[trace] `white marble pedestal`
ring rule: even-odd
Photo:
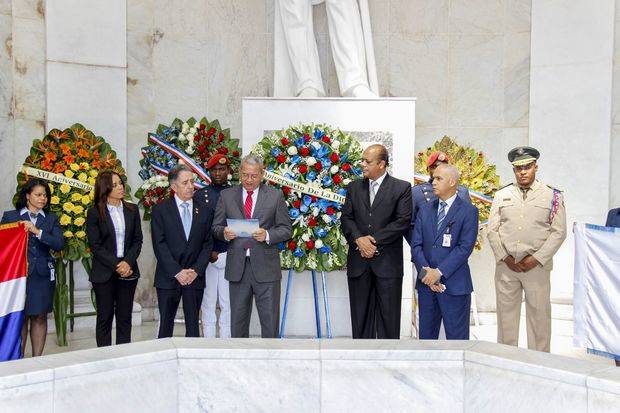
[[[243,154],[248,154],[256,143],[267,133],[301,123],[327,124],[353,134],[364,144],[381,143],[387,147],[390,153],[390,173],[401,179],[413,182],[413,168],[415,133],[415,98],[352,99],[348,98],[243,98],[243,113],[242,142]],[[311,337],[316,335],[312,285],[310,271],[294,275],[291,292],[285,332],[286,336]],[[335,337],[351,337],[350,314],[346,273],[342,271],[335,271],[328,274],[328,294],[331,310],[332,331]],[[412,337],[412,279],[409,247],[404,243],[405,274],[403,285],[401,324],[401,337]],[[260,335],[260,326],[255,308],[251,326],[251,335]],[[281,310],[283,306],[288,271],[283,271]],[[325,334],[325,315],[323,302],[320,298],[322,329]],[[320,291],[320,277],[317,273],[317,287]]]

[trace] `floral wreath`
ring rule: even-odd
[[[292,239],[286,243],[280,243],[282,266],[297,271],[310,270],[329,271],[345,267],[348,247],[340,227],[341,210],[346,194],[346,186],[361,175],[360,165],[362,153],[362,148],[359,142],[350,135],[326,125],[309,124],[293,126],[266,136],[253,148],[252,152],[262,157],[266,166],[265,179],[282,190],[293,226]]]
[[[473,203],[479,210],[479,222],[481,226],[487,224],[494,194],[500,187],[499,177],[496,172],[496,166],[488,163],[484,153],[471,147],[461,146],[449,136],[445,136],[431,147],[418,153],[415,162],[415,180],[417,184],[428,180],[426,165],[428,159],[433,152],[440,151],[446,154],[452,165],[456,166],[461,175],[460,184],[467,188]],[[480,249],[482,233],[479,231],[476,249]]]
[[[225,155],[229,158],[233,174],[228,178],[233,183],[238,182],[238,173],[240,161],[239,139],[230,139],[230,130],[221,128],[218,119],[210,122],[204,117],[199,122],[193,117],[184,122],[177,118],[168,126],[160,124],[155,132],[148,134],[148,146],[142,147],[141,152],[143,157],[140,161],[141,168],[138,175],[145,181],[135,194],[144,210],[144,220],[150,219],[151,210],[153,206],[161,202],[170,195],[170,191],[167,176],[168,172],[179,162],[183,162],[193,170],[197,177],[195,186],[200,189],[211,182],[208,172],[205,167],[210,157],[218,153]]]
[[[126,180],[126,174],[116,153],[105,140],[78,123],[63,131],[54,128],[42,140],[34,139],[28,158],[24,161],[22,170],[17,175],[17,192],[32,177],[48,179],[51,193],[50,210],[58,215],[65,240],[65,245],[60,255],[64,260],[74,261],[91,256],[84,229],[87,209],[91,206],[94,196],[95,179],[101,170],[114,170]]]

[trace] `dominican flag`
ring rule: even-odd
[[[0,225],[0,361],[19,359],[21,355],[21,338],[20,334],[23,322],[26,287],[27,263],[27,249],[28,235],[21,223]]]

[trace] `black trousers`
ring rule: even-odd
[[[259,282],[255,280],[250,258],[246,256],[246,261],[242,279],[238,282],[230,282],[229,287],[231,314],[231,336],[235,338],[240,337],[249,338],[249,330],[253,299],[255,300],[261,327],[261,338],[277,338],[279,334],[279,318],[280,302],[281,280],[270,282]]]
[[[131,342],[132,314],[134,295],[138,279],[130,280],[120,280],[117,276],[112,276],[108,281],[100,283],[92,283],[95,294],[97,311],[96,324],[96,340],[98,348],[99,347],[112,345],[112,326],[114,317],[116,317],[116,344],[122,344]]]
[[[199,324],[199,313],[203,297],[204,289],[193,289],[180,287],[175,289],[165,289],[157,288],[157,292],[160,320],[158,338],[173,337],[174,321],[179,304],[182,298],[185,325],[186,331],[185,337],[200,337]]]
[[[349,277],[348,281],[353,338],[376,339],[400,339],[401,302],[402,296],[402,278],[389,278],[379,277],[370,269],[357,278]]]

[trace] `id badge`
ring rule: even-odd
[[[442,247],[451,247],[451,234],[444,234],[443,236],[443,240]]]
[[[50,262],[48,262],[48,267],[50,271],[50,281],[54,281],[55,279],[55,272],[54,263]]]

